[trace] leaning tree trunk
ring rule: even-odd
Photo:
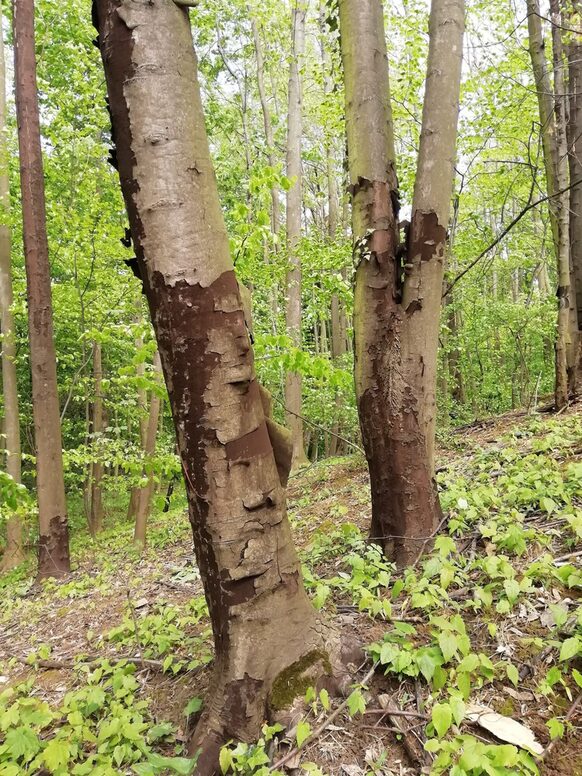
[[[347,134],[355,245],[356,279],[354,308],[356,393],[363,440],[370,473],[372,501],[371,536],[402,565],[412,561],[436,527],[441,512],[432,473],[427,432],[431,418],[431,400],[434,390],[437,337],[448,207],[442,200],[451,196],[463,30],[463,8],[461,2],[447,3],[433,2],[427,83],[417,184],[406,266],[401,266],[398,224],[398,198],[386,52],[381,0],[339,0],[341,45],[345,76]],[[434,176],[433,180],[427,161],[431,153]]]
[[[92,426],[92,441],[93,459],[91,470],[91,485],[90,530],[93,537],[102,531],[103,517],[102,482],[103,476],[103,464],[98,458],[102,451],[100,442],[103,432],[102,362],[102,347],[100,343],[94,341],[93,348],[93,360],[94,394]]]
[[[23,228],[27,289],[33,410],[35,434],[38,508],[39,512],[39,577],[62,575],[70,570],[67,515],[63,470],[61,430],[57,382],[48,248],[36,73],[33,0],[15,0],[13,17],[14,33],[16,101],[20,155],[20,174],[22,194]]]
[[[302,345],[301,325],[302,321],[302,280],[301,265],[298,250],[301,234],[302,194],[302,168],[301,161],[302,139],[302,76],[301,72],[305,42],[305,22],[306,12],[302,4],[296,4],[292,13],[292,40],[288,100],[287,176],[293,182],[287,193],[287,212],[286,216],[288,261],[289,267],[287,282],[287,307],[286,314],[287,332],[293,346],[300,349]],[[285,396],[288,424],[292,433],[293,445],[293,468],[308,463],[304,448],[302,410],[302,378],[299,372],[288,372],[286,376]]]
[[[106,77],[120,176],[140,270],[159,347],[186,484],[195,549],[211,617],[216,649],[215,667],[206,710],[191,741],[191,750],[203,747],[196,773],[207,774],[215,772],[219,747],[226,739],[251,740],[257,736],[269,707],[285,701],[283,687],[290,676],[322,662],[334,643],[325,644],[326,633],[306,595],[286,516],[285,497],[268,434],[238,285],[235,278],[206,135],[188,12],[170,0],[151,0],[146,4],[123,0],[97,0],[93,5]]]
[[[9,221],[10,203],[8,164],[8,152],[6,140],[6,74],[3,35],[2,10],[0,5],[0,214],[1,218],[0,229],[0,329],[2,336],[2,385],[4,404],[5,464],[7,472],[17,483],[21,483],[21,450],[17,377],[15,360],[16,354],[12,308],[13,299],[11,257],[11,234]],[[15,514],[9,517],[7,524],[6,548],[0,564],[0,569],[7,571],[20,564],[24,558],[22,520]]]
[[[154,483],[153,474],[148,471],[148,459],[154,455],[156,446],[161,405],[161,397],[152,389],[149,413],[145,435],[143,448],[146,464],[145,462],[143,475],[147,477],[147,484],[137,490],[135,518],[134,540],[141,548],[145,548],[147,539],[147,522],[150,514]],[[154,375],[158,378],[162,370],[159,352],[155,352],[153,361]]]

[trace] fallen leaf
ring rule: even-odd
[[[537,741],[532,730],[516,720],[499,714],[492,709],[481,705],[472,704],[466,707],[466,718],[487,730],[500,740],[513,744],[540,756],[544,750],[543,746]]]
[[[503,689],[508,695],[516,700],[523,701],[531,701],[535,699],[534,693],[527,691],[518,691],[511,687],[504,687]]]

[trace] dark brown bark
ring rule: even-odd
[[[401,247],[398,223],[398,197],[387,60],[381,0],[339,0],[342,57],[346,89],[346,115],[356,277],[354,307],[355,377],[360,424],[371,480],[372,510],[371,534],[402,567],[416,558],[436,528],[442,513],[432,475],[438,332],[448,217],[452,188],[462,48],[463,2],[432,0],[429,56],[419,159],[410,232],[405,245]]]
[[[46,224],[43,171],[36,78],[34,23],[34,0],[15,0],[13,20],[14,29],[16,101],[20,155],[24,246],[27,285],[32,393],[36,450],[37,494],[39,513],[39,577],[57,576],[70,571],[67,514],[63,474],[62,447],[54,339],[48,246]]]
[[[271,693],[282,673],[303,658],[317,674],[334,647],[306,596],[286,514],[284,490],[279,477],[254,370],[253,355],[238,284],[235,278],[206,135],[188,13],[169,0],[151,0],[146,5],[124,0],[97,0],[93,7],[106,76],[121,181],[138,262],[156,334],[183,466],[196,554],[212,622],[216,650],[215,669],[206,709],[191,742],[191,750],[203,747],[197,774],[215,773],[219,748],[226,739],[251,740],[257,736],[273,699]]]

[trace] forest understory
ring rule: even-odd
[[[315,604],[346,634],[356,634],[367,654],[361,665],[354,667],[354,689],[346,700],[306,687],[286,715],[287,726],[265,726],[263,739],[248,746],[235,742],[221,751],[221,767],[234,773],[265,774],[274,771],[351,776],[362,774],[482,773],[582,775],[582,608],[579,597],[582,584],[582,406],[578,404],[559,415],[511,413],[452,432],[441,438],[439,484],[445,518],[431,553],[399,573],[365,538],[370,518],[368,478],[363,460],[351,456],[311,465],[289,481],[289,511],[307,588]],[[0,749],[0,772],[5,776],[24,774],[133,774],[189,773],[190,761],[184,755],[185,741],[205,702],[212,657],[212,637],[201,584],[193,556],[190,529],[183,503],[153,517],[147,551],[142,555],[132,545],[133,524],[123,521],[120,495],[110,491],[105,501],[105,532],[95,541],[78,529],[73,546],[76,568],[67,578],[36,583],[29,565],[0,578],[0,727],[6,734]],[[488,730],[484,707],[500,714]]]

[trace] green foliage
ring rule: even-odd
[[[172,746],[175,739],[173,726],[168,723],[152,724],[148,702],[139,698],[141,687],[132,664],[120,662],[113,666],[104,659],[100,664],[79,664],[78,673],[81,686],[67,693],[57,708],[51,708],[48,703],[39,699],[34,692],[34,679],[0,693],[0,768],[3,774],[18,776],[46,770],[56,776],[80,775],[98,773],[112,776],[128,768],[141,776],[165,773],[190,774],[196,760],[158,754],[155,748]]]

